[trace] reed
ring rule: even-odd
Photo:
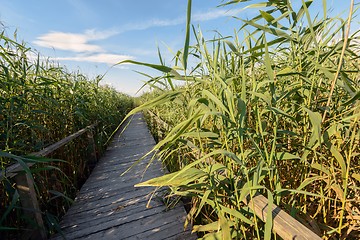
[[[352,9],[348,20],[329,16],[325,0],[323,12],[312,19],[310,11],[313,1],[303,1],[297,8],[289,1],[267,1],[260,3],[239,0],[222,3],[228,5],[246,2],[248,8],[259,8],[259,14],[250,20],[239,19],[240,26],[232,36],[217,35],[211,40],[204,39],[201,30],[193,27],[193,37],[196,43],[190,46],[187,39],[184,48],[174,57],[174,67],[135,62],[161,71],[163,75],[149,79],[148,84],[157,90],[143,96],[143,104],[129,113],[149,109],[170,125],[162,130],[167,133],[154,148],[166,165],[176,172],[169,176],[153,179],[143,183],[138,186],[169,186],[173,194],[192,198],[192,207],[188,214],[187,223],[195,222],[193,229],[205,239],[250,239],[277,238],[273,232],[271,218],[264,225],[242,201],[249,194],[261,193],[269,199],[269,204],[276,204],[325,239],[354,239],[360,237],[360,201],[359,197],[360,111],[359,36],[358,32],[348,33],[352,20]],[[187,65],[188,57],[197,62],[191,72]],[[189,1],[188,17],[192,8]]]
[[[104,150],[104,144],[112,132],[126,114],[133,106],[133,101],[130,96],[120,93],[108,86],[99,86],[102,76],[91,79],[79,72],[70,72],[56,62],[41,59],[39,54],[22,43],[2,32],[0,36],[0,157],[1,163],[0,168],[2,172],[11,164],[18,161],[34,161],[38,163],[31,168],[44,220],[47,225],[49,232],[54,232],[60,217],[64,214],[82,183],[83,183],[91,170],[88,165],[86,151],[88,144],[88,139],[82,137],[56,151],[47,158],[28,158],[29,154],[36,152],[95,122],[99,123],[94,131],[95,144],[97,145],[97,155],[101,155]],[[2,179],[0,187],[0,211],[1,215],[0,224],[1,238],[13,234],[15,238],[21,234],[27,224],[33,220],[23,218],[19,201],[19,196],[12,179]]]

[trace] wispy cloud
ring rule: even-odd
[[[47,48],[53,48],[56,50],[63,50],[76,53],[74,56],[59,57],[55,58],[51,58],[52,60],[61,61],[93,62],[94,63],[105,63],[109,65],[112,65],[124,60],[129,59],[134,59],[133,56],[119,54],[109,53],[103,48],[98,44],[94,44],[93,42],[106,39],[119,33],[119,31],[114,30],[98,31],[94,29],[90,29],[81,33],[77,33],[59,32],[53,31],[46,34],[40,36],[33,42],[35,45]]]
[[[155,27],[159,27],[174,26],[185,23],[185,15],[174,19],[154,19],[143,22],[126,24],[116,30],[112,30],[98,31],[94,29],[87,30],[83,33],[74,33],[54,31],[39,36],[33,43],[37,46],[81,53],[88,52],[106,52],[101,46],[93,43],[94,41],[103,40],[115,35],[128,31],[139,30],[143,30]],[[210,10],[210,11],[194,13],[192,17],[193,21],[200,22],[218,19],[219,18],[233,16],[237,14],[240,10],[238,9],[227,10],[221,9]]]
[[[111,65],[115,64],[124,60],[130,60],[135,58],[133,56],[116,54],[102,53],[94,53],[96,54],[85,55],[81,54],[71,57],[57,57],[56,60],[63,61],[71,61],[86,62],[105,63],[109,65]]]
[[[92,44],[89,42],[106,39],[114,35],[118,34],[118,32],[113,30],[102,31],[98,31],[91,29],[86,31],[83,33],[73,33],[52,31],[43,35],[39,36],[33,43],[38,46],[49,48],[54,48],[54,49],[70,51],[75,52],[103,52],[104,50],[98,45]]]
[[[139,30],[143,30],[155,27],[159,27],[174,26],[182,24],[186,21],[185,16],[172,19],[154,19],[144,22],[126,24],[117,29],[100,31],[93,29],[86,30],[82,33],[72,33],[68,32],[52,31],[37,37],[33,43],[38,46],[48,48],[52,48],[56,50],[62,50],[76,53],[75,56],[58,57],[56,60],[63,61],[93,62],[98,63],[104,63],[112,65],[126,59],[134,59],[133,56],[109,53],[100,44],[96,44],[96,41],[104,40],[127,31]],[[192,18],[196,22],[201,22],[213,20],[224,17],[236,15],[239,11],[238,9],[228,10],[217,9],[209,11],[193,13]],[[135,55],[144,55],[144,51],[140,54],[134,52]]]
[[[182,16],[177,18],[171,19],[152,19],[145,22],[135,23],[128,24],[123,26],[119,32],[125,32],[135,30],[143,30],[155,27],[159,27],[174,26],[182,24],[184,24],[186,20],[185,16]],[[223,10],[225,9],[214,9],[216,10],[211,10],[204,12],[198,12],[193,14],[192,16],[192,20],[197,22],[201,22],[213,20],[218,19],[224,17],[228,17],[237,15],[241,10],[239,9]]]
[[[228,17],[237,15],[241,10],[239,9],[223,10],[225,9],[217,9],[215,10],[211,10],[211,11],[195,13],[192,17],[193,20],[196,21],[200,21],[198,22],[213,20],[224,17]]]
[[[121,28],[120,32],[125,32],[137,30],[144,30],[155,27],[159,27],[174,26],[178,25],[184,22],[185,20],[185,18],[181,17],[182,18],[168,19],[153,19],[142,22],[134,23],[130,23],[123,26]]]

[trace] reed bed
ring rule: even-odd
[[[0,155],[1,163],[0,167],[2,172],[11,164],[20,161],[34,161],[38,163],[30,169],[33,174],[39,201],[44,220],[50,233],[56,231],[58,221],[71,203],[77,191],[88,175],[91,169],[88,165],[86,151],[89,144],[85,136],[79,138],[59,149],[46,158],[29,158],[28,155],[38,151],[93,123],[99,122],[93,133],[99,157],[105,148],[104,144],[119,123],[133,106],[133,101],[130,96],[120,93],[111,87],[98,85],[103,76],[99,76],[92,80],[79,72],[71,72],[55,62],[41,59],[39,54],[22,43],[2,32],[0,36]],[[0,187],[1,191],[0,198],[0,238],[18,238],[33,219],[25,219],[22,213],[18,194],[12,179],[2,179]]]
[[[149,109],[167,123],[169,127],[156,126],[166,133],[159,141],[154,149],[163,161],[174,173],[139,184],[139,186],[169,186],[173,195],[191,198],[192,206],[188,214],[187,223],[195,223],[192,230],[204,239],[266,239],[279,238],[272,231],[271,216],[264,225],[242,201],[249,193],[251,197],[257,192],[267,197],[270,206],[275,203],[324,239],[356,239],[360,237],[360,159],[360,110],[359,33],[349,30],[354,17],[352,6],[348,19],[328,16],[326,1],[322,2],[324,6],[322,13],[313,18],[310,11],[313,1],[303,1],[295,6],[289,1],[265,1],[259,4],[248,1],[222,1],[223,6],[245,2],[248,8],[259,8],[259,15],[249,20],[239,19],[239,27],[232,36],[222,36],[220,33],[210,40],[205,39],[200,29],[192,27],[192,35],[197,43],[189,45],[191,26],[191,1],[189,1],[185,46],[174,57],[174,67],[164,65],[160,56],[161,64],[151,64],[131,61],[125,61],[146,66],[162,71],[162,75],[148,79],[148,83],[155,91],[143,96],[143,104],[129,113]],[[197,62],[190,71],[187,63],[189,58]]]

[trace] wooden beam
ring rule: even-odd
[[[34,185],[33,180],[29,174],[30,173],[20,173],[15,176],[14,179],[16,183],[16,187],[18,191],[22,207],[24,212],[24,216],[29,219],[35,222],[37,226],[34,230],[32,225],[28,228],[32,230],[31,233],[27,232],[26,237],[28,239],[47,239],[47,235],[45,229],[44,223],[42,217],[41,211],[38,203],[35,189]]]
[[[24,216],[28,218],[33,220],[37,225],[37,229],[32,229],[31,225],[29,228],[30,229],[34,230],[26,235],[26,239],[47,239],[47,236],[38,201],[37,196],[35,189],[33,180],[30,173],[24,172],[23,168],[20,164],[16,163],[9,166],[4,172],[0,172],[0,181],[4,178],[14,178],[16,183],[16,187],[19,193],[20,199],[21,204],[24,212]],[[92,151],[91,155],[92,157],[91,161],[96,161],[96,157],[95,146],[93,136],[91,130],[99,123],[95,123],[57,142],[36,153],[31,154],[32,156],[43,157],[48,155],[54,151],[68,143],[86,132],[91,132],[88,135]],[[36,163],[26,163],[29,168]]]
[[[36,153],[31,154],[31,155],[36,156],[45,156],[51,153],[57,149],[63,146],[68,143],[74,139],[78,137],[89,130],[95,127],[99,123],[95,123],[83,129],[82,129],[75,133],[70,135],[59,141],[55,143]]]
[[[70,135],[55,143],[45,148],[38,152],[30,154],[32,156],[43,157],[48,155],[54,151],[68,143],[96,126],[97,126],[98,122],[87,127],[82,129],[75,133]],[[19,171],[23,171],[23,167],[20,164],[16,163],[6,167],[6,168],[5,172],[0,172],[0,179],[1,181],[4,177],[8,178],[11,178],[17,175]],[[27,163],[28,167],[30,167],[36,163]]]
[[[91,129],[87,132],[88,148],[87,146],[88,153],[87,155],[89,159],[88,162],[89,165],[92,170],[95,166],[97,162],[96,145],[94,139],[94,137]]]
[[[271,214],[272,212],[273,224],[273,231],[280,236],[283,240],[321,240],[321,238],[316,234],[302,224],[280,208],[273,203]],[[253,210],[256,215],[263,221],[266,222],[266,220],[268,209],[268,199],[261,194],[257,193],[251,199],[249,195],[244,201],[246,205],[247,204],[249,208]]]

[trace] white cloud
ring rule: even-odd
[[[52,48],[60,50],[65,50],[75,52],[102,52],[104,51],[100,46],[93,44],[88,43],[91,41],[101,40],[106,39],[114,35],[118,34],[118,32],[109,30],[110,31],[97,31],[93,29],[89,29],[91,30],[86,30],[83,34],[75,33],[59,32],[53,31],[43,35],[39,36],[33,43],[39,46],[48,48]]]
[[[237,9],[226,10],[222,9],[218,9],[216,10],[212,10],[207,12],[197,13],[192,16],[192,19],[195,21],[201,21],[199,22],[213,20],[224,17],[234,16],[238,14],[241,10]]]
[[[75,33],[52,31],[38,37],[33,43],[38,46],[49,48],[53,48],[57,50],[63,50],[81,53],[88,52],[106,52],[101,46],[91,43],[93,41],[103,40],[115,35],[125,32],[135,30],[143,30],[155,27],[173,26],[185,23],[185,16],[184,16],[173,19],[154,19],[144,22],[127,24],[117,30],[98,31],[94,29],[87,30],[83,33]],[[205,12],[200,12],[192,14],[192,20],[200,22],[205,21],[214,20],[223,17],[234,16],[241,10],[235,9],[230,10],[216,9]]]
[[[118,34],[119,32],[115,30],[112,30],[98,31],[94,29],[87,29],[84,34],[89,41],[94,40],[101,40],[106,39],[113,36]]]
[[[154,19],[141,23],[135,23],[124,25],[120,32],[123,32],[135,30],[143,30],[148,29],[153,27],[157,27],[174,26],[182,24],[186,22],[186,20],[185,16],[184,16],[173,19]],[[224,17],[234,16],[240,12],[242,10],[238,9],[225,10],[215,9],[217,10],[212,10],[205,12],[200,12],[192,14],[192,21],[196,21],[201,22],[206,21],[213,20]]]
[[[96,54],[84,55],[79,55],[72,57],[60,57],[56,58],[56,60],[63,61],[73,61],[86,62],[105,63],[109,65],[111,65],[115,64],[124,60],[131,60],[135,58],[133,56],[116,54],[102,53],[94,53]]]
[[[105,63],[111,65],[127,59],[134,59],[134,56],[107,53],[107,51],[98,44],[94,44],[95,41],[103,40],[115,35],[125,32],[135,30],[143,30],[155,27],[173,26],[182,24],[186,22],[185,15],[174,19],[153,19],[149,21],[128,24],[116,30],[112,30],[98,31],[94,29],[90,29],[86,30],[82,33],[76,33],[53,31],[39,36],[33,43],[38,46],[48,48],[53,48],[56,50],[63,50],[78,53],[74,56],[60,57],[51,60],[66,61],[91,62],[100,63]],[[222,17],[226,17],[236,15],[239,11],[238,9],[226,10],[216,9],[205,12],[200,12],[192,14],[192,20],[200,22],[205,21],[214,20]],[[141,51],[137,52],[134,52],[135,55],[145,55],[154,54],[153,51]]]
[[[94,29],[90,29],[81,33],[77,33],[57,32],[53,31],[38,37],[34,44],[42,47],[53,48],[56,50],[64,50],[73,52],[78,53],[74,56],[67,56],[63,57],[51,58],[51,60],[60,61],[75,61],[82,62],[105,63],[109,65],[112,65],[124,60],[130,59],[134,59],[133,56],[109,53],[99,45],[93,44],[89,42],[96,41],[106,39],[114,35],[119,34],[119,31],[111,30],[102,31],[98,31]]]
[[[159,27],[172,26],[178,25],[184,22],[185,20],[185,18],[178,18],[169,20],[165,19],[162,19],[164,20],[158,19],[152,19],[145,22],[133,23],[124,25],[121,29],[121,32],[124,32],[136,30],[143,30],[155,27]]]

